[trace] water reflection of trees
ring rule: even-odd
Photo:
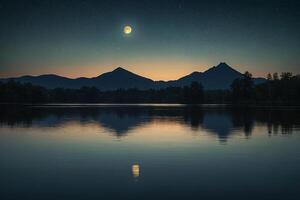
[[[180,123],[190,127],[194,131],[199,131],[199,129],[204,129],[208,132],[215,135],[222,141],[226,141],[228,137],[236,133],[236,130],[242,131],[247,138],[251,136],[252,131],[255,124],[259,125],[266,126],[269,135],[275,134],[291,134],[295,126],[300,125],[300,115],[298,111],[294,109],[267,109],[233,108],[203,108],[195,106],[169,107],[137,106],[113,106],[87,107],[47,107],[1,106],[0,123],[1,126],[20,126],[29,127],[33,126],[54,127],[62,125],[67,122],[74,121],[81,123],[91,122],[100,124],[116,136],[121,137],[127,135],[133,129],[149,123],[154,120],[159,121],[162,119],[171,121],[176,123]]]
[[[248,137],[251,135],[253,128],[255,120],[255,110],[247,108],[232,108],[232,119],[233,127],[243,128],[243,130],[245,134],[246,137]]]
[[[299,126],[300,117],[299,110],[291,109],[293,108],[285,109],[279,108],[275,110],[268,109],[262,110],[258,112],[256,117],[258,121],[263,122],[267,124],[268,132],[269,135],[286,134],[292,134],[293,129],[297,126]]]

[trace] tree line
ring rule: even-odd
[[[293,76],[290,72],[282,73],[279,77],[278,73],[268,74],[265,82],[261,84],[255,85],[251,73],[246,72],[242,78],[234,80],[229,90],[216,90],[204,91],[201,83],[193,82],[188,86],[180,87],[171,87],[160,89],[150,89],[146,90],[132,89],[120,89],[112,91],[101,91],[95,87],[83,87],[79,89],[69,89],[63,88],[47,89],[43,87],[33,85],[29,83],[21,83],[11,80],[7,82],[0,82],[0,102],[3,103],[184,103],[189,104],[212,103],[245,104],[286,105],[295,105],[300,103],[300,75]]]
[[[300,105],[300,75],[293,76],[293,74],[289,72],[283,72],[279,77],[278,73],[268,74],[265,82],[257,85],[254,85],[251,72],[246,72],[243,77],[244,78],[234,80],[231,86],[231,91],[230,89],[232,103],[237,104],[253,104],[276,105]]]
[[[82,87],[79,89],[69,89],[63,88],[47,89],[43,87],[33,85],[30,83],[21,83],[11,80],[5,83],[0,83],[0,102],[3,103],[188,103],[192,104],[203,103],[204,99],[203,95],[204,93],[202,85],[197,82],[193,82],[190,86],[180,87],[170,87],[156,90],[154,89],[144,90],[134,89],[120,89],[112,91],[101,91],[95,87]]]

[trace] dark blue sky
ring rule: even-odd
[[[57,74],[72,77],[86,76],[91,77],[113,69],[119,65],[132,71],[156,80],[161,79],[168,80],[177,78],[193,71],[202,71],[221,62],[226,62],[242,72],[248,70],[257,76],[263,76],[269,72],[291,71],[295,73],[300,73],[300,2],[288,0],[282,1],[264,1],[260,0],[244,1],[187,1],[181,0],[157,1],[153,0],[125,1],[53,0],[18,1],[12,0],[0,0],[0,77],[17,76],[28,74],[36,75],[47,73]],[[122,31],[124,25],[130,25],[133,29],[132,34],[125,36]]]

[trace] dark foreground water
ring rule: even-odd
[[[300,199],[300,112],[296,108],[260,109],[210,107],[160,106],[155,105],[141,106],[114,106],[110,105],[86,106],[65,106],[19,107],[6,106],[1,107],[0,120],[0,200],[15,199],[59,199],[63,200],[92,199],[232,199]]]

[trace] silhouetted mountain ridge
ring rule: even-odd
[[[150,79],[141,76],[133,73],[123,68],[119,67],[114,70],[110,72],[107,72],[102,74],[97,77],[91,79],[88,85],[90,86],[94,86],[102,90],[111,90],[121,88],[133,88],[146,89],[154,87],[154,81]]]
[[[112,71],[104,73],[96,77],[90,78],[81,77],[74,79],[64,77],[52,74],[49,74],[37,76],[25,76],[13,78],[0,79],[0,81],[4,81],[13,80],[24,83],[28,82],[33,84],[42,86],[48,88],[55,88],[59,87],[66,88],[79,88],[85,86],[92,87],[96,87],[101,90],[105,91],[109,90],[122,89],[134,88],[143,89],[154,89],[163,88],[171,86],[177,86],[181,87],[186,85],[190,85],[194,81],[200,82],[206,90],[224,89],[228,89],[233,81],[238,78],[241,78],[243,75],[239,72],[222,61],[218,66],[214,66],[203,72],[199,72],[195,71],[188,75],[182,77],[176,80],[168,81],[154,81],[150,79],[136,74],[125,69],[121,67],[116,68]],[[266,80],[262,78],[254,78],[255,83],[260,83]]]

